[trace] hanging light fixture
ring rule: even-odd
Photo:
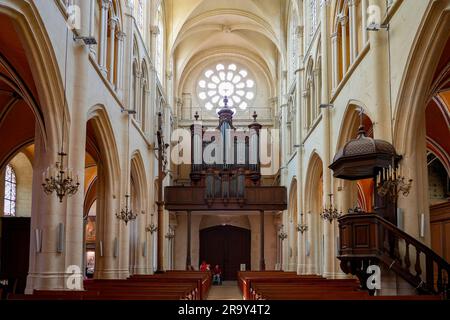
[[[281,225],[280,230],[279,237],[281,240],[281,241],[285,240],[288,236],[286,232],[284,232],[284,225]]]
[[[66,93],[67,83],[67,67],[68,45],[68,28],[66,34],[65,70],[64,87],[64,103],[62,115],[61,143],[60,152],[58,152],[58,160],[55,165],[48,168],[43,172],[42,186],[45,194],[50,195],[55,192],[58,198],[60,203],[62,202],[64,197],[76,194],[80,185],[78,175],[74,179],[72,170],[64,167],[64,159],[67,155],[64,151],[65,118],[65,112],[67,105],[67,97]]]
[[[169,238],[169,240],[174,238],[175,236],[175,232],[173,228],[171,227],[169,227],[169,231],[168,232],[165,236],[168,240]]]
[[[304,223],[303,222],[303,213],[300,214],[301,218],[302,219],[300,219],[302,223],[298,224],[297,227],[297,231],[301,232],[302,234],[308,230],[308,225]]]
[[[408,196],[412,185],[413,179],[408,179],[402,175],[402,170],[397,168],[395,165],[395,161],[393,160],[391,165],[387,168],[382,168],[379,172],[376,178],[377,193],[382,197],[389,196],[392,200],[396,200],[401,192],[406,198]]]
[[[127,226],[127,224],[128,222],[136,219],[137,215],[138,214],[134,213],[130,207],[129,200],[130,202],[130,195],[125,195],[125,200],[126,200],[125,204],[125,208],[120,211],[120,213],[116,213],[116,217],[119,219],[124,221]]]
[[[153,218],[154,214],[152,212],[151,217],[151,221],[150,226],[149,224],[146,228],[146,231],[151,233],[152,234],[158,230],[158,227],[155,223],[154,225]]]
[[[323,220],[327,220],[331,223],[334,221],[332,220],[338,219],[342,214],[343,213],[339,213],[337,209],[333,206],[333,202],[332,197],[333,199],[333,194],[329,194],[330,200],[330,204],[329,208],[325,208],[321,214],[320,215]]]
[[[125,198],[125,208],[120,211],[120,213],[116,213],[116,217],[120,220],[122,220],[125,222],[126,226],[128,222],[136,219],[137,218],[137,214],[132,211],[130,204],[130,195],[126,193]],[[127,140],[127,154],[129,154],[129,150],[130,122],[130,115],[135,114],[135,110],[129,109],[122,109],[122,112],[126,112],[128,116],[127,123],[127,131],[128,129],[127,135],[128,139]],[[127,188],[129,188],[130,182],[130,174],[131,173],[127,172],[126,176],[127,178]],[[129,165],[127,167],[127,171],[128,171]]]

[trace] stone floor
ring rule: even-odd
[[[220,285],[215,285],[211,286],[211,288],[209,292],[207,300],[242,300],[242,295],[238,287],[237,282],[238,281],[225,281]]]

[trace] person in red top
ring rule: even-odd
[[[220,265],[215,265],[214,269],[213,270],[213,284],[217,283],[217,284],[221,285],[222,283],[222,272],[220,267],[218,266]]]
[[[206,263],[206,261],[202,261],[202,264],[200,266],[200,271],[209,271],[209,264]]]

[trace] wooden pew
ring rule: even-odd
[[[150,275],[134,275],[129,278],[134,281],[154,281],[159,283],[170,282],[181,282],[196,281],[199,297],[198,299],[202,300],[205,299],[210,288],[211,284],[211,277],[209,273],[196,271],[174,271],[160,274]]]
[[[132,292],[137,293],[149,294],[150,295],[156,293],[181,293],[184,298],[191,300],[199,299],[197,284],[195,281],[183,282],[158,282],[146,281],[124,280],[91,280],[85,282],[85,289],[89,291],[98,291],[102,295],[112,292],[120,293],[130,295]]]
[[[291,273],[257,272],[247,272],[239,274],[239,280],[242,285],[242,290],[245,299],[258,300],[441,300],[442,296],[421,296],[417,295],[399,296],[370,296],[368,292],[360,289],[359,281],[352,279],[327,279],[319,276],[311,277],[299,276]]]
[[[7,299],[14,300],[181,300],[190,300],[199,299],[198,284],[197,280],[182,281],[178,278],[173,282],[162,280],[163,281],[131,280],[86,280],[84,283],[86,291],[59,291],[35,290],[34,295],[10,295]]]
[[[297,283],[301,282],[315,284],[313,283],[322,282],[326,280],[326,279],[320,276],[314,275],[298,275],[294,272],[272,273],[274,272],[261,272],[257,273],[253,272],[247,272],[239,274],[240,288],[243,294],[244,301],[251,299],[251,291],[252,283],[257,282],[288,283]],[[350,282],[355,283],[354,280],[349,280],[345,279],[345,282]]]

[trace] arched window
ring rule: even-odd
[[[223,97],[227,96],[229,99],[228,106],[234,110],[236,106],[241,110],[245,110],[252,105],[256,95],[256,84],[251,74],[245,68],[237,66],[235,63],[226,64],[220,63],[212,67],[208,68],[202,75],[199,81],[197,90],[200,103],[208,110],[212,110],[216,107],[223,107],[224,105]]]
[[[14,170],[11,165],[7,165],[5,172],[5,180],[4,211],[4,216],[15,216],[16,212],[16,194],[17,188],[16,175]]]
[[[337,87],[351,66],[357,59],[367,41],[367,31],[365,27],[367,15],[367,0],[353,1],[349,1],[339,0],[336,6],[336,10],[334,14],[334,19],[332,36],[333,68],[333,88]]]
[[[164,48],[164,25],[163,21],[164,17],[163,18],[162,4],[158,7],[156,19],[158,31],[156,37],[155,67],[156,67],[158,78],[159,78],[161,83],[163,83],[163,68],[164,60],[163,62]]]

